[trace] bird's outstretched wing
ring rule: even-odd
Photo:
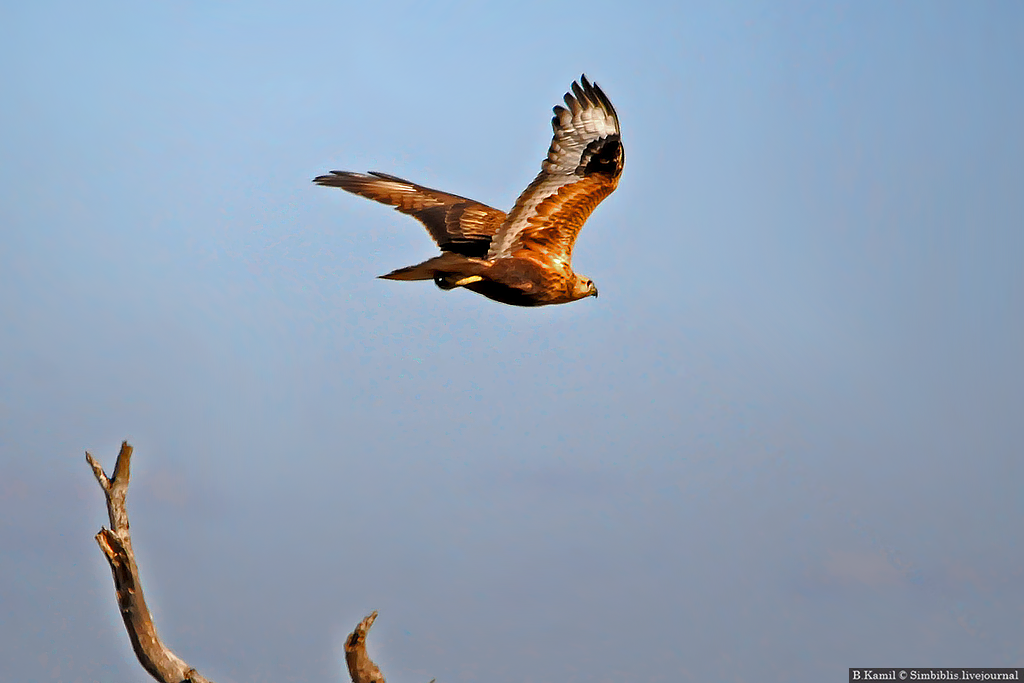
[[[441,250],[478,258],[484,257],[488,252],[493,235],[506,218],[504,212],[473,200],[418,185],[397,177],[377,172],[366,174],[332,170],[331,174],[319,176],[312,181],[323,186],[338,187],[353,193],[394,207],[399,211],[417,219],[424,225]]]
[[[559,262],[569,267],[573,244],[584,223],[596,206],[616,188],[623,167],[624,157],[617,114],[602,89],[582,76],[579,83],[572,83],[572,91],[564,96],[566,107],[555,106],[552,124],[554,135],[540,173],[522,194],[491,242],[487,258],[492,259],[525,254],[549,263]]]

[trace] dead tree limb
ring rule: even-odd
[[[366,639],[368,632],[378,615],[377,610],[363,619],[345,641],[345,654],[350,676],[354,683],[385,683],[385,679],[377,666],[370,658],[366,650]]]
[[[142,667],[154,678],[162,683],[211,683],[164,645],[160,639],[143,594],[140,575],[133,552],[126,506],[126,496],[130,478],[130,463],[133,449],[125,440],[121,447],[112,477],[108,478],[100,463],[87,451],[86,458],[105,496],[111,529],[102,528],[95,538],[110,564],[119,608],[134,651]],[[375,611],[360,622],[345,643],[346,660],[353,683],[385,683],[385,679],[366,651],[366,636],[377,615]]]
[[[87,452],[86,457],[106,498],[110,528],[102,528],[95,538],[110,564],[119,608],[134,651],[142,667],[154,678],[162,683],[210,683],[165,646],[160,639],[143,594],[140,576],[133,552],[125,501],[130,478],[130,463],[133,449],[125,440],[121,447],[112,478],[108,478],[99,462]]]

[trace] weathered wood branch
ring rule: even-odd
[[[132,547],[126,503],[126,496],[130,478],[130,463],[133,449],[125,440],[121,447],[112,478],[108,478],[99,462],[87,452],[86,457],[106,498],[110,528],[102,528],[95,538],[108,561],[112,572],[118,605],[134,651],[142,667],[154,678],[162,683],[210,683],[171,651],[160,639],[144,597],[139,573]]]
[[[366,639],[368,632],[378,615],[377,610],[363,619],[345,641],[345,654],[350,676],[354,683],[385,683],[385,679],[377,666],[370,658],[366,650]]]
[[[130,478],[130,463],[133,449],[125,440],[121,447],[112,477],[108,477],[100,463],[87,451],[86,458],[106,498],[110,528],[102,528],[95,538],[110,564],[119,608],[134,651],[142,667],[154,678],[162,683],[211,683],[169,649],[160,639],[144,597],[139,573],[132,547],[126,503],[126,496]],[[346,660],[353,683],[385,683],[385,679],[366,651],[366,636],[377,615],[375,611],[360,622],[345,643]]]

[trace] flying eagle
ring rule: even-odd
[[[380,276],[392,280],[433,280],[443,291],[463,287],[499,302],[521,306],[560,304],[599,294],[592,280],[575,273],[571,266],[572,248],[579,232],[594,208],[616,188],[623,168],[624,154],[616,112],[603,90],[583,77],[564,95],[565,107],[555,105],[552,123],[554,134],[540,173],[522,193],[509,214],[470,199],[428,188],[382,172],[363,174],[337,170],[313,179],[316,184],[339,188],[388,205],[421,221],[443,253],[422,263]]]

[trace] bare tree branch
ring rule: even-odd
[[[130,463],[133,449],[125,440],[122,444],[112,478],[108,478],[100,463],[87,452],[86,458],[106,498],[110,528],[102,528],[95,538],[111,566],[117,600],[126,629],[139,662],[151,676],[162,683],[211,683],[166,647],[160,639],[144,598],[139,571],[133,554],[126,503],[126,497],[130,476]],[[345,643],[346,660],[353,683],[385,683],[385,678],[366,652],[366,636],[377,615],[375,611],[360,622]]]
[[[210,683],[162,643],[144,598],[140,576],[132,548],[127,510],[125,504],[130,475],[131,446],[125,441],[122,445],[114,470],[114,478],[108,478],[99,462],[87,452],[86,457],[100,486],[105,494],[111,529],[102,528],[95,538],[111,567],[119,608],[134,651],[142,667],[160,683]]]
[[[348,637],[345,643],[345,652],[346,660],[353,683],[386,683],[384,677],[377,666],[371,659],[366,650],[366,638],[369,630],[378,616],[377,610],[373,612],[362,620]]]

